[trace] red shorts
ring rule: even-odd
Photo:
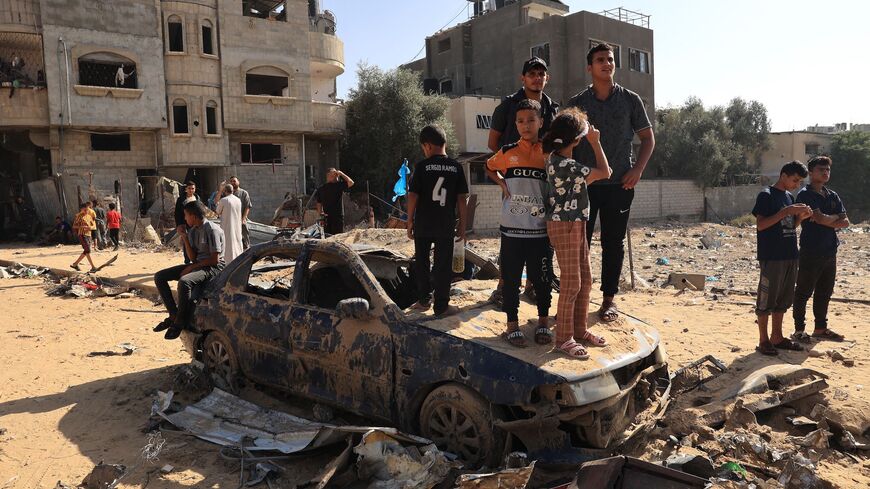
[[[87,254],[91,253],[91,237],[86,235],[79,235],[79,241],[83,249],[83,253]]]

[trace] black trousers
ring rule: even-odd
[[[249,230],[247,225],[247,221],[242,223],[242,239],[243,249],[248,249],[250,246],[250,237]]]
[[[108,232],[109,232],[109,236],[113,244],[116,249],[119,245],[119,233],[120,229],[119,228],[115,228],[113,229],[109,229]]]
[[[624,244],[631,206],[634,195],[634,189],[624,190],[620,184],[602,184],[600,185],[590,185],[588,189],[590,208],[589,220],[587,222],[587,241],[591,249],[592,235],[594,231],[596,218],[600,218],[600,235],[602,250],[601,279],[601,290],[605,296],[610,297],[616,295],[624,261]]]
[[[449,303],[449,294],[452,275],[452,255],[454,238],[450,236],[445,238],[415,237],[414,241],[415,247],[415,271],[417,286],[421,300],[430,299],[434,289],[434,312],[438,314],[444,311]],[[434,264],[430,265],[430,251],[434,244]]]
[[[181,277],[181,272],[188,265],[178,265],[157,272],[154,276],[154,281],[168,313],[176,318],[176,323],[188,326],[190,319],[190,314],[192,310],[191,296],[193,291],[196,287],[206,283],[214,277],[222,270],[223,266],[206,267],[198,269]],[[178,303],[174,300],[171,289],[168,284],[169,281],[177,281]]]
[[[334,216],[329,214],[326,218],[325,227],[324,231],[328,234],[333,235],[343,233],[343,215]]]
[[[799,259],[798,270],[793,308],[793,316],[796,332],[801,332],[805,330],[806,318],[806,307],[809,297],[813,297],[813,313],[816,330],[822,330],[827,328],[827,315],[829,303],[833,292],[836,276],[836,256],[828,257],[814,257],[801,253]]]
[[[508,322],[518,322],[519,292],[523,268],[526,268],[528,277],[535,289],[537,302],[538,317],[544,317],[548,316],[551,303],[551,288],[550,257],[551,249],[548,237],[532,238],[522,238],[502,236],[500,250],[500,265],[503,282],[503,310],[506,314]]]

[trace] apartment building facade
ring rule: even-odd
[[[221,180],[236,174],[253,197],[253,220],[268,221],[286,193],[299,194],[312,191],[326,167],[337,164],[338,140],[345,127],[344,107],[336,100],[335,78],[344,72],[343,44],[335,34],[335,17],[313,0],[9,0],[0,7],[0,68],[6,63],[0,82],[0,172],[17,177],[21,185],[54,175],[62,185],[70,211],[90,186],[103,195],[114,193],[116,180],[127,216],[140,207],[140,190],[144,200],[159,198],[155,176],[196,181],[205,199]],[[9,70],[9,59],[25,59],[24,70]]]

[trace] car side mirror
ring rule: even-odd
[[[336,309],[337,316],[341,319],[350,319],[367,320],[371,318],[371,314],[369,310],[370,306],[368,300],[361,298],[350,298],[342,300],[337,304]]]

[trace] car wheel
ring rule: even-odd
[[[473,390],[459,384],[448,384],[439,387],[432,391],[423,402],[420,413],[420,424],[421,434],[435,442],[439,448],[455,454],[470,464],[478,466],[485,465],[496,467],[500,465],[504,455],[507,434],[493,425],[494,415],[490,404]]]
[[[220,331],[212,331],[207,336],[203,346],[203,358],[207,374],[212,385],[233,394],[238,394],[240,389],[238,360],[228,337]]]

